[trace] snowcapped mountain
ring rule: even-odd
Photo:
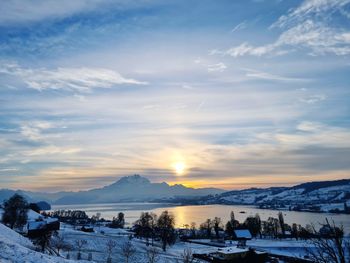
[[[291,187],[273,187],[264,189],[254,188],[242,190],[226,191],[214,188],[203,188],[199,189],[189,188],[179,184],[171,186],[164,182],[160,183],[153,183],[148,179],[139,175],[132,176],[123,177],[114,183],[101,188],[77,192],[40,193],[21,191],[5,190],[0,190],[0,202],[10,197],[16,192],[25,196],[30,202],[44,200],[56,204],[79,204],[100,203],[123,202],[145,202],[149,201],[162,202],[170,202],[188,204],[241,204],[258,206],[262,208],[283,209],[311,211],[342,212],[349,212],[350,202],[350,179],[343,180],[316,182],[305,183]]]
[[[104,187],[86,191],[72,192],[44,193],[39,193],[23,191],[20,190],[16,191],[6,189],[0,190],[0,202],[5,199],[7,199],[15,193],[25,196],[29,202],[44,200],[56,204],[74,204],[120,202],[141,202],[166,199],[179,198],[191,198],[219,194],[224,192],[224,190],[213,188],[203,188],[197,189],[186,187],[180,184],[173,185],[171,186],[164,182],[160,183],[153,183],[148,179],[139,175],[129,176],[123,177],[113,184]]]
[[[186,197],[205,196],[225,192],[220,189],[211,188],[195,189],[186,187],[182,185],[175,185],[171,186],[164,182],[162,183],[152,183],[146,178],[142,177],[139,175],[130,176],[124,177],[112,184],[101,188],[69,194],[59,199],[54,203],[59,204],[86,203],[95,203],[118,202],[151,201],[157,199],[164,199],[178,197]]]
[[[237,204],[256,205],[262,208],[282,209],[329,212],[350,212],[348,207],[350,206],[350,180],[343,180],[316,182],[305,183],[291,187],[275,187],[263,189],[259,189],[255,188],[243,190],[231,191],[212,197],[205,198],[200,202],[207,204]]]

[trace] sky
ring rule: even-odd
[[[302,182],[350,178],[350,0],[165,0],[60,0],[7,0],[0,4],[0,188],[22,189],[38,191],[80,190],[101,187],[128,175],[139,174],[155,182],[181,183],[193,187],[217,187],[227,189],[294,185]]]

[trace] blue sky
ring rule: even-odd
[[[18,188],[47,191],[88,189],[109,184],[122,176],[138,173],[158,182],[182,183],[196,187],[216,186],[228,189],[296,184],[307,181],[348,178],[350,169],[350,105],[349,101],[350,37],[350,0],[266,1],[262,0],[240,1],[170,1],[150,0],[128,1],[124,0],[26,1],[9,0],[0,5],[0,188]]]

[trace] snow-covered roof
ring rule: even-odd
[[[236,238],[240,238],[251,239],[252,237],[252,236],[249,230],[247,229],[241,229],[239,230],[234,230],[234,235],[235,233]]]
[[[44,221],[28,221],[27,225],[27,229],[30,230],[36,230],[41,228],[45,226],[46,224],[46,222]]]
[[[51,218],[49,217],[39,221],[34,221],[36,220],[28,221],[27,224],[27,229],[30,230],[34,230],[39,229],[43,227],[47,224],[50,224],[59,220],[55,218]]]
[[[35,220],[41,218],[43,218],[43,216],[31,209],[29,209],[27,214],[28,218],[28,220]]]
[[[223,254],[227,255],[232,254],[234,254],[247,252],[250,250],[247,248],[229,247],[226,247],[224,248],[219,248],[217,252]]]

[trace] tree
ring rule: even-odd
[[[77,239],[75,243],[78,250],[77,259],[80,260],[81,258],[81,251],[83,247],[87,245],[87,241],[85,240],[79,239],[78,241]]]
[[[150,216],[149,219],[149,224],[151,231],[151,238],[152,246],[154,245],[154,241],[155,235],[157,224],[157,215],[154,213],[150,212],[149,215]]]
[[[9,225],[12,230],[15,227],[21,227],[25,225],[27,221],[28,204],[24,197],[20,195],[16,194],[14,194],[11,198],[4,202],[3,207],[4,207],[4,211],[2,217],[2,219],[3,223]]]
[[[193,253],[191,249],[189,248],[185,248],[181,256],[182,262],[185,263],[193,263],[195,260],[194,256],[193,258]]]
[[[226,224],[225,229],[225,233],[230,237],[232,237],[234,229],[232,225],[231,221],[228,221]]]
[[[174,216],[167,211],[163,211],[161,215],[159,217],[157,222],[157,226],[162,243],[162,247],[165,252],[166,250],[166,245],[171,245],[176,242],[175,241],[176,238],[174,226],[175,226],[175,220]]]
[[[127,263],[129,263],[129,260],[132,258],[136,251],[135,247],[133,245],[130,240],[129,240],[122,244],[121,249],[121,253],[123,257],[124,255],[125,261]]]
[[[291,233],[292,237],[296,238],[297,241],[299,237],[298,228],[298,227],[296,223],[294,223],[292,224]]]
[[[261,231],[261,223],[260,216],[258,215],[254,216],[251,216],[247,217],[244,223],[244,226],[251,232],[252,236],[256,237]]]
[[[285,226],[283,214],[282,212],[279,212],[278,215],[279,222],[283,237],[284,235],[285,237]]]
[[[211,236],[212,224],[211,219],[207,219],[205,222],[200,225],[200,229],[203,230],[207,231],[206,232],[206,235],[209,239]]]
[[[51,244],[52,231],[44,230],[36,239],[35,237],[34,244],[38,246],[39,246],[42,252],[45,252],[45,249],[49,247]]]
[[[40,208],[37,203],[30,203],[29,206],[30,209],[38,213],[40,213]]]
[[[149,247],[148,249],[147,247],[146,254],[148,262],[149,263],[155,263],[157,262],[159,257],[159,253],[157,249],[158,248],[153,247]]]
[[[117,242],[111,239],[109,239],[106,244],[108,255],[107,262],[111,262],[112,261],[111,256],[114,249],[117,245]]]
[[[111,222],[110,227],[115,228],[124,228],[125,224],[125,222],[124,213],[120,212],[119,212],[117,217],[113,217],[112,224]]]
[[[196,223],[194,222],[192,222],[190,226],[191,233],[192,237],[195,237],[196,235]]]
[[[70,244],[65,241],[65,237],[64,236],[59,234],[56,232],[55,232],[52,239],[50,244],[52,248],[56,249],[58,257],[60,255],[60,251],[64,249],[67,250],[71,249],[70,248]]]
[[[349,262],[345,255],[350,253],[350,242],[345,240],[344,237],[343,227],[335,227],[334,221],[332,226],[327,220],[326,224],[323,226],[328,228],[329,232],[325,238],[321,235],[313,228],[314,235],[315,237],[311,239],[311,243],[314,247],[314,249],[308,249],[309,256],[313,262],[318,263],[344,263]]]
[[[139,219],[134,223],[136,235],[140,237],[146,238],[146,244],[148,247],[149,243],[149,238],[152,238],[152,244],[153,246],[154,229],[155,231],[156,221],[156,215],[152,213],[144,212],[142,212]]]
[[[213,226],[216,236],[216,238],[219,238],[219,230],[222,229],[222,223],[221,218],[217,217],[215,217],[212,222]]]

